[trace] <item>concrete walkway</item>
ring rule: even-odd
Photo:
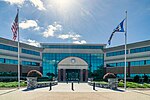
[[[53,87],[51,92],[50,90],[49,92],[49,87],[44,88],[40,88],[32,90],[27,90],[24,88],[23,88],[19,90],[14,89],[8,90],[0,90],[0,100],[150,100],[150,90],[146,91],[142,91],[128,90],[125,92],[119,91],[115,91],[107,89],[100,88],[96,88],[97,91],[92,90],[92,86],[90,86],[86,83],[79,83],[81,84],[75,83],[74,86],[74,91],[71,90],[71,83],[65,84],[67,83],[58,83],[58,85]]]

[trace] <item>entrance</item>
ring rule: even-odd
[[[66,69],[66,80],[69,81],[79,81],[80,79],[80,69]]]

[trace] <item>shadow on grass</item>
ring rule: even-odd
[[[19,89],[14,89],[9,91],[8,91],[0,94],[0,96],[3,95],[13,92]]]

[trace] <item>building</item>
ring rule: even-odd
[[[127,77],[129,78],[133,78],[137,75],[141,77],[144,77],[142,76],[146,75],[150,77],[150,40],[145,41],[139,42],[128,44],[127,47]],[[120,46],[118,46],[109,48],[105,48],[104,52],[104,67],[106,68],[106,72],[111,72],[116,74],[119,78],[123,78],[124,76],[124,64],[125,66],[124,59],[124,53],[125,55],[124,45]]]
[[[41,47],[36,47],[32,46],[22,43],[20,43],[20,49],[21,77],[22,77],[26,76],[29,71],[33,69],[36,70],[40,71],[43,75],[43,77],[47,77],[47,73],[50,73],[54,75],[57,79],[58,77],[58,81],[78,81],[85,82],[90,78],[95,76],[93,75],[100,75],[97,77],[102,78],[105,73],[110,72],[115,73],[119,78],[123,78],[124,76],[124,45],[108,48],[107,49],[105,44],[69,44],[47,43],[41,43]],[[133,43],[127,45],[127,76],[128,78],[132,78],[136,75],[142,76],[146,75],[150,77],[150,40],[146,41],[145,41]],[[17,46],[17,42],[10,40],[2,38],[0,38],[0,77],[9,76],[13,76],[17,77],[17,63],[18,65],[17,57],[17,53],[18,51]]]
[[[18,65],[18,47],[17,49],[18,44],[17,42],[10,40],[2,38],[0,38],[0,76],[17,76],[18,67],[17,63]],[[26,76],[28,72],[29,71],[33,69],[40,71],[42,71],[42,50],[44,49],[40,48],[39,48],[32,46],[26,44],[20,43],[20,64],[21,64],[20,68],[21,76]]]
[[[46,76],[47,73],[53,73],[58,77],[58,81],[73,81],[77,80],[82,81],[87,81],[88,77],[89,76],[90,76],[92,72],[94,72],[99,69],[101,71],[100,76],[102,79],[103,75],[103,71],[104,61],[103,50],[105,46],[105,44],[57,44],[41,43],[41,46],[44,48],[43,53],[43,76]]]

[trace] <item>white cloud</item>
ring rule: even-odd
[[[66,39],[79,40],[80,37],[82,37],[78,34],[73,33],[69,32],[68,34],[59,34],[57,38],[64,39],[62,40]]]
[[[43,2],[40,0],[3,0],[6,2],[11,4],[11,5],[15,4],[21,6],[26,2],[24,1],[28,1],[39,10],[46,10],[46,8],[44,6]]]
[[[23,22],[19,23],[19,27],[23,29],[34,28],[34,30],[39,30],[40,28],[35,20],[27,20],[25,21],[21,21]]]
[[[28,39],[29,40],[24,40],[23,43],[27,43],[26,44],[38,47],[41,47],[40,43],[34,40]]]
[[[28,0],[36,7],[38,8],[36,9],[42,10],[46,10],[42,1],[40,0]]]
[[[82,41],[73,41],[74,44],[84,44],[88,43],[84,40],[80,40]]]
[[[62,26],[59,24],[55,22],[54,23],[53,25],[49,25],[45,31],[43,32],[43,36],[47,38],[49,37],[53,37],[55,32],[57,31],[61,31],[62,30]]]
[[[10,3],[11,5],[15,4],[19,5],[23,5],[25,0],[3,0],[6,2]]]

